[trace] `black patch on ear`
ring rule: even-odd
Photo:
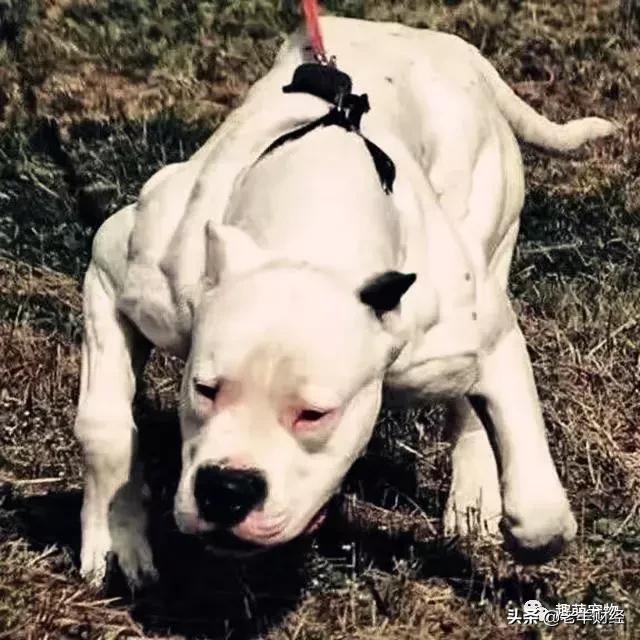
[[[395,271],[388,271],[376,277],[364,286],[359,292],[359,297],[362,302],[373,310],[379,318],[385,313],[394,310],[399,304],[402,297],[413,284],[416,280],[416,274],[405,274]]]

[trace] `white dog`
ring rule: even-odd
[[[446,532],[468,532],[467,510],[479,507],[481,528],[495,533],[498,522],[511,548],[543,558],[555,553],[576,534],[576,524],[550,455],[526,346],[505,289],[524,196],[522,163],[514,134],[541,147],[565,151],[612,132],[612,124],[594,117],[555,125],[519,100],[476,49],[454,36],[400,26],[326,17],[321,21],[327,44],[354,83],[328,103],[316,90],[325,80],[333,90],[345,79],[326,67],[303,72],[285,93],[298,66],[311,58],[303,32],[295,33],[283,47],[270,73],[253,87],[246,100],[189,161],[163,168],[146,183],[137,202],[112,216],[98,232],[84,286],[85,322],[80,401],[75,431],[83,446],[87,470],[82,522],[81,572],[97,584],[104,578],[107,553],[114,552],[132,583],[156,573],[145,534],[144,487],[136,455],[136,432],[130,405],[151,344],[187,359],[181,390],[182,473],[175,501],[175,518],[182,532],[209,534],[222,549],[263,548],[281,544],[318,526],[325,505],[371,437],[384,385],[420,402],[433,396],[450,398],[453,441],[453,479],[444,519]]]

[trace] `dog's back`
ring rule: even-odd
[[[480,242],[484,255],[477,259],[490,263],[519,216],[524,190],[518,152],[511,129],[533,142],[558,149],[572,148],[591,138],[612,132],[611,124],[598,119],[577,120],[562,126],[551,123],[517,98],[478,51],[456,36],[394,24],[327,17],[322,19],[325,42],[341,68],[352,76],[355,93],[368,93],[372,107],[361,123],[363,132],[395,159],[403,176],[411,172],[425,176],[440,206],[456,225],[468,216],[468,235]],[[121,309],[140,326],[143,317],[166,317],[153,340],[157,341],[171,326],[182,325],[182,334],[188,333],[194,298],[204,269],[204,227],[208,220],[223,222],[235,189],[260,155],[277,136],[326,113],[328,106],[313,96],[281,93],[298,65],[310,56],[302,29],[285,41],[271,71],[252,88],[242,106],[233,112],[210,139],[188,162],[165,168],[148,181],[137,204],[133,228],[122,251],[128,269],[118,269],[114,277],[121,294]],[[478,197],[474,197],[473,175],[478,172],[484,175]],[[131,210],[118,214],[124,228],[130,227]],[[103,234],[95,241],[99,253]],[[507,250],[505,267],[511,258]]]

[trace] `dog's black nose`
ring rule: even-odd
[[[199,467],[195,475],[194,493],[197,506],[201,517],[205,520],[223,527],[228,528],[240,523],[252,510],[265,500],[267,493],[267,485],[263,474],[257,470],[224,468],[216,465],[208,465]]]

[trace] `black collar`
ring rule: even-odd
[[[360,127],[362,116],[370,110],[367,94],[357,95],[352,93],[352,82],[350,77],[333,66],[314,63],[300,65],[295,71],[292,83],[282,89],[286,93],[308,93],[335,105],[328,113],[320,118],[279,137],[260,155],[260,160],[282,145],[298,139],[319,128],[329,126],[338,126],[349,132],[356,133],[364,142],[373,160],[382,187],[386,194],[391,194],[396,174],[396,168],[390,157],[381,149],[362,134]]]

